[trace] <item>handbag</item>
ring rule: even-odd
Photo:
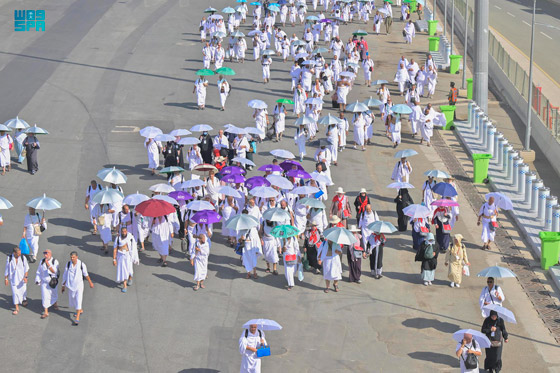
[[[296,264],[297,256],[296,254],[293,254],[289,255],[285,255],[285,261],[286,265],[294,265]]]
[[[354,246],[353,248],[353,252],[355,259],[360,259],[362,258],[364,253],[364,249],[358,246],[359,247]]]
[[[346,218],[350,217],[350,213],[349,210],[345,209],[344,211],[343,209],[343,214],[344,218]]]
[[[495,226],[494,223],[496,222],[491,222],[488,226],[489,231],[494,232],[496,229],[497,223]]]
[[[59,280],[58,275],[54,277],[51,276],[51,278],[48,284],[50,288],[55,289],[57,287]]]
[[[34,224],[33,227],[34,233],[37,237],[38,236],[42,234],[41,225],[39,224]]]
[[[462,272],[463,270],[463,275],[468,277],[469,275],[470,277],[470,273],[469,266],[465,264],[464,266],[463,264]]]
[[[465,368],[465,369],[469,370],[478,368],[478,360],[477,356],[472,353],[467,353],[467,358],[465,359],[461,356],[463,360]],[[474,339],[473,338],[472,344],[472,348],[476,348],[476,343]]]
[[[498,225],[497,221],[492,221],[491,224],[494,229],[498,227]]]
[[[449,224],[442,224],[442,229],[444,233],[450,233],[451,231],[451,225]]]
[[[403,37],[404,37],[408,36],[407,35],[405,31],[404,30],[402,31]]]
[[[102,215],[97,218],[98,225],[104,226],[105,224],[105,217],[106,216]]]
[[[491,343],[491,347],[500,347],[502,344],[502,334],[501,329],[497,328],[496,329],[495,333],[494,331],[494,336],[492,336],[489,338]]]
[[[271,355],[270,350],[270,346],[262,346],[257,349],[257,357],[259,358],[269,356]]]

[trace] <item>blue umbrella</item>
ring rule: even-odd
[[[398,104],[391,107],[391,111],[394,113],[401,114],[410,114],[412,113],[412,109],[407,105],[403,104]]]
[[[418,154],[417,152],[411,149],[404,149],[399,151],[395,154],[394,158],[404,158],[416,155]]]
[[[250,5],[256,6],[260,6],[263,5],[259,2],[251,2]]]
[[[502,267],[496,265],[496,266],[487,267],[477,274],[478,277],[490,277],[497,278],[516,277],[515,273],[514,273],[510,270],[506,268]]]
[[[432,190],[433,192],[442,196],[443,197],[453,197],[457,195],[458,194],[455,188],[451,184],[443,182],[441,182],[436,184]]]
[[[61,208],[61,203],[55,199],[53,198],[47,197],[45,193],[42,197],[40,197],[33,199],[26,204],[26,206],[31,207],[37,210],[51,210]],[[102,192],[98,193],[99,194]]]
[[[129,195],[124,198],[123,203],[124,204],[132,206],[135,206],[145,201],[150,199],[147,195],[141,194],[138,191],[134,194]]]
[[[346,109],[347,111],[352,112],[363,112],[368,111],[368,107],[364,104],[359,102],[360,101],[355,101],[357,102],[348,105]]]
[[[371,98],[367,99],[363,102],[366,106],[371,107],[377,107],[383,104],[383,102],[377,99],[370,97]]]

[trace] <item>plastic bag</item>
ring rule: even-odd
[[[30,253],[30,249],[28,244],[25,238],[23,238],[20,240],[19,247],[22,255],[29,255]]]
[[[469,267],[468,265],[464,265],[463,268],[463,275],[466,276],[470,276],[470,272]]]
[[[299,263],[298,265],[297,276],[298,274],[298,279],[300,282],[304,280],[303,268],[303,264],[301,263]]]

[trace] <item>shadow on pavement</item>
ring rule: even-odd
[[[171,282],[176,284],[184,288],[190,288],[194,286],[195,284],[194,282],[190,282],[169,274],[152,274],[155,276],[167,282]]]
[[[48,223],[58,226],[63,226],[76,229],[87,232],[93,227],[89,221],[66,218],[53,218],[48,220]]]
[[[190,368],[188,369],[184,369],[178,372],[179,373],[217,373],[221,371],[213,369],[197,368]]]
[[[400,280],[404,282],[408,282],[408,283],[421,285],[420,276],[420,263],[418,263],[418,273],[413,273],[415,274],[410,273],[390,272],[383,271],[383,275],[388,278],[396,280]]]
[[[445,322],[440,321],[435,319],[431,319],[419,317],[416,318],[411,318],[404,321],[402,323],[404,326],[417,329],[424,329],[431,328],[435,329],[444,333],[453,333],[461,328],[456,324]]]
[[[411,358],[449,366],[452,367],[457,368],[459,367],[459,363],[458,359],[450,355],[428,351],[419,351],[408,354]]]

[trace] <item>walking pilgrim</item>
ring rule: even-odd
[[[70,253],[70,261],[66,264],[63,277],[62,292],[63,294],[68,288],[69,307],[75,309],[73,324],[78,325],[80,320],[80,316],[83,311],[82,305],[84,286],[84,279],[88,281],[90,288],[94,288],[94,285],[90,278],[86,265],[80,259],[79,261],[77,252],[74,251]]]
[[[132,285],[133,281],[133,264],[139,264],[139,261],[136,241],[132,235],[128,231],[126,227],[122,227],[120,234],[116,237],[113,250],[113,264],[117,269],[117,274],[116,279],[117,283],[122,284],[121,292],[126,293],[128,286]]]
[[[199,288],[203,289],[205,288],[204,283],[205,278],[206,280],[208,269],[208,261],[210,250],[210,244],[206,235],[204,234],[200,234],[195,244],[194,255],[190,260],[195,269],[194,280],[196,284],[193,288],[196,292]]]
[[[391,180],[398,182],[402,182],[409,183],[409,177],[412,171],[412,168],[409,161],[404,156],[396,163],[392,173]]]
[[[12,254],[8,255],[6,262],[5,273],[5,286],[11,285],[12,299],[15,309],[11,314],[16,315],[19,313],[19,306],[20,304],[26,308],[28,304],[27,299],[27,287],[29,266],[27,260],[24,255],[21,255],[21,251],[17,246],[12,250]]]

